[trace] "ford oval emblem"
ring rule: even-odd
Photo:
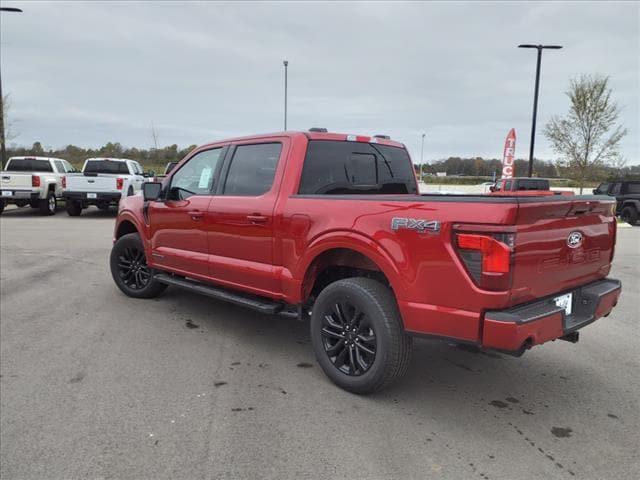
[[[577,248],[582,245],[583,237],[582,233],[578,231],[573,231],[575,232],[571,232],[567,238],[567,245],[571,248]]]

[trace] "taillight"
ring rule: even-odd
[[[124,179],[122,178],[117,178],[116,181],[116,186],[118,190],[122,190],[124,185]]]
[[[41,185],[41,181],[40,176],[34,175],[32,175],[32,187],[40,187]]]
[[[61,181],[61,185],[63,189],[66,188],[66,176],[62,176]]]
[[[486,233],[457,233],[456,238],[456,244],[460,257],[473,280],[481,288],[489,290],[508,290],[511,285],[511,270],[515,239],[515,233]]]

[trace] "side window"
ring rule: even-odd
[[[627,186],[627,193],[630,194],[640,194],[640,183],[628,183]]]
[[[259,196],[269,191],[273,183],[276,168],[282,147],[281,143],[272,143],[268,144],[262,144],[242,145],[237,147],[231,161],[224,188],[223,194],[235,196]]]
[[[611,194],[612,195],[619,195],[621,191],[621,183],[615,183],[612,189]]]
[[[54,161],[57,172],[58,173],[65,173],[66,171],[65,167],[63,162],[59,160],[55,160],[57,161]]]
[[[136,172],[138,175],[142,175],[144,171],[140,164],[137,162],[133,162],[134,166],[135,166]]]
[[[605,196],[608,192],[609,186],[611,184],[607,183],[602,183],[597,188],[597,192],[600,194],[604,194]]]
[[[174,174],[171,179],[170,199],[182,199],[187,198],[193,195],[210,195],[214,184],[216,169],[223,148],[203,151],[197,154],[193,157]]]
[[[504,190],[507,191],[511,191],[512,182],[511,180],[507,180],[504,184]]]

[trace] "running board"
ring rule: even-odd
[[[283,304],[251,296],[234,293],[224,289],[218,288],[202,283],[175,276],[168,274],[161,273],[154,275],[154,279],[162,283],[192,291],[201,294],[258,311],[265,314],[276,314],[283,310]]]

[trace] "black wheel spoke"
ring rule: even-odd
[[[151,279],[151,272],[147,266],[143,250],[133,247],[125,247],[118,259],[118,266],[120,277],[125,285],[132,289],[137,290],[143,289],[147,285]]]
[[[356,348],[357,348],[361,350],[370,355],[375,355],[375,351],[367,347],[361,343],[356,343]]]
[[[358,366],[362,372],[366,371],[368,369],[368,365],[365,363],[360,354],[359,348],[355,348],[355,358],[358,365]]]
[[[337,342],[332,346],[326,349],[326,353],[330,356],[333,356],[342,350],[345,350],[345,344],[344,340],[340,340]]]
[[[344,334],[343,336],[342,332],[337,332],[333,331],[326,327],[322,328],[322,332],[325,337],[329,337],[337,339],[344,339]]]
[[[352,347],[350,348],[349,349],[349,371],[352,375],[356,373],[357,370],[355,362],[354,348]]]

